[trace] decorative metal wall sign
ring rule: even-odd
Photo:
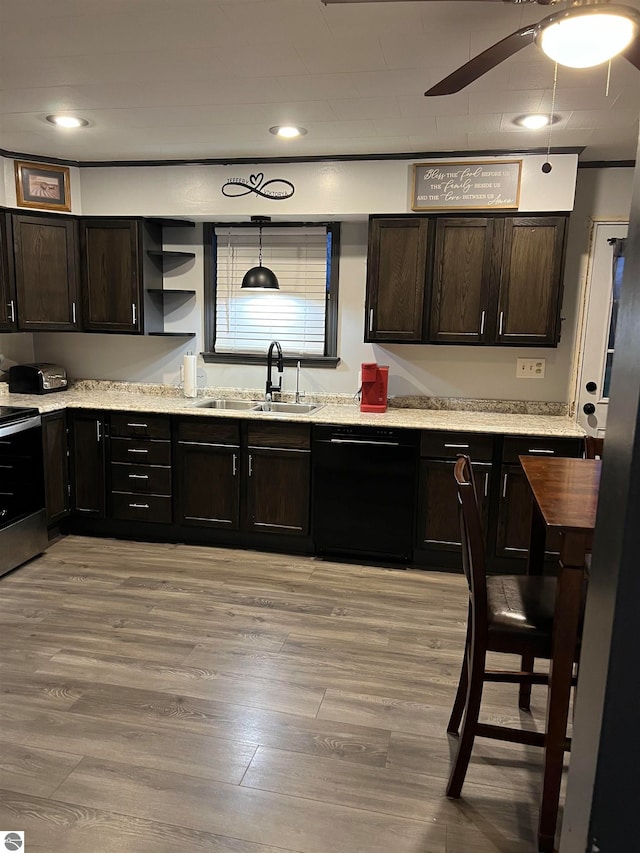
[[[235,177],[228,180],[222,185],[222,192],[224,196],[235,198],[251,194],[270,200],[283,200],[292,197],[295,191],[295,187],[290,181],[278,178],[266,180],[263,172],[251,174],[248,178]]]
[[[517,209],[519,205],[522,160],[494,160],[470,162],[436,162],[413,164],[414,173],[412,207],[413,211],[447,209],[461,209],[468,210],[506,208]]]

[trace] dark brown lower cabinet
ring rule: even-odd
[[[42,415],[43,452],[45,481],[45,498],[48,524],[52,524],[69,515],[69,494],[70,490],[69,471],[69,461],[66,412],[62,411]]]
[[[305,536],[309,533],[310,505],[310,428],[308,424],[282,422],[246,421],[244,462],[245,478],[245,491],[244,510],[242,514],[244,528],[255,532]]]
[[[238,422],[228,420],[217,423],[211,419],[198,418],[190,419],[179,419],[177,431],[177,445],[175,454],[177,478],[177,523],[185,525],[235,530],[239,528],[240,514],[240,432]]]
[[[500,492],[496,541],[496,556],[527,559],[529,547],[533,501],[530,489],[521,466],[503,465],[501,469]],[[547,538],[546,553],[551,558],[558,556],[560,542],[558,534],[550,533]]]
[[[421,459],[420,464],[417,537],[417,547],[426,550],[433,549],[459,552],[461,547],[457,497],[454,476],[455,460],[437,460]],[[490,482],[492,466],[490,462],[473,462],[473,468],[477,494],[480,506],[485,536],[487,532]]]
[[[105,517],[106,498],[105,489],[105,420],[103,412],[88,410],[74,410],[70,416],[71,503],[72,514],[101,519]]]
[[[247,453],[248,474],[247,479],[246,528],[257,532],[278,533],[294,535],[306,535],[309,529],[310,450],[291,450],[274,448],[250,447]]]

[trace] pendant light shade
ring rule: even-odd
[[[259,252],[258,265],[248,270],[244,276],[241,285],[241,289],[279,289],[279,285],[278,280],[275,274],[271,269],[267,268],[262,265],[262,227],[259,228]]]

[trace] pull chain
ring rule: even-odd
[[[610,86],[611,70],[611,58],[608,63],[607,74],[606,84],[605,91],[605,96],[608,97],[609,95]]]
[[[552,166],[549,161],[551,145],[552,127],[555,115],[555,106],[557,86],[558,70],[558,63],[554,63],[554,75],[551,107],[549,117],[549,125],[546,162],[542,165],[542,171],[547,174],[552,171]]]

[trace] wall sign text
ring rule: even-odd
[[[522,160],[421,163],[413,165],[414,173],[412,207],[413,211],[448,209],[463,209],[467,210],[482,209],[507,208],[517,209],[519,205],[520,184]]]

